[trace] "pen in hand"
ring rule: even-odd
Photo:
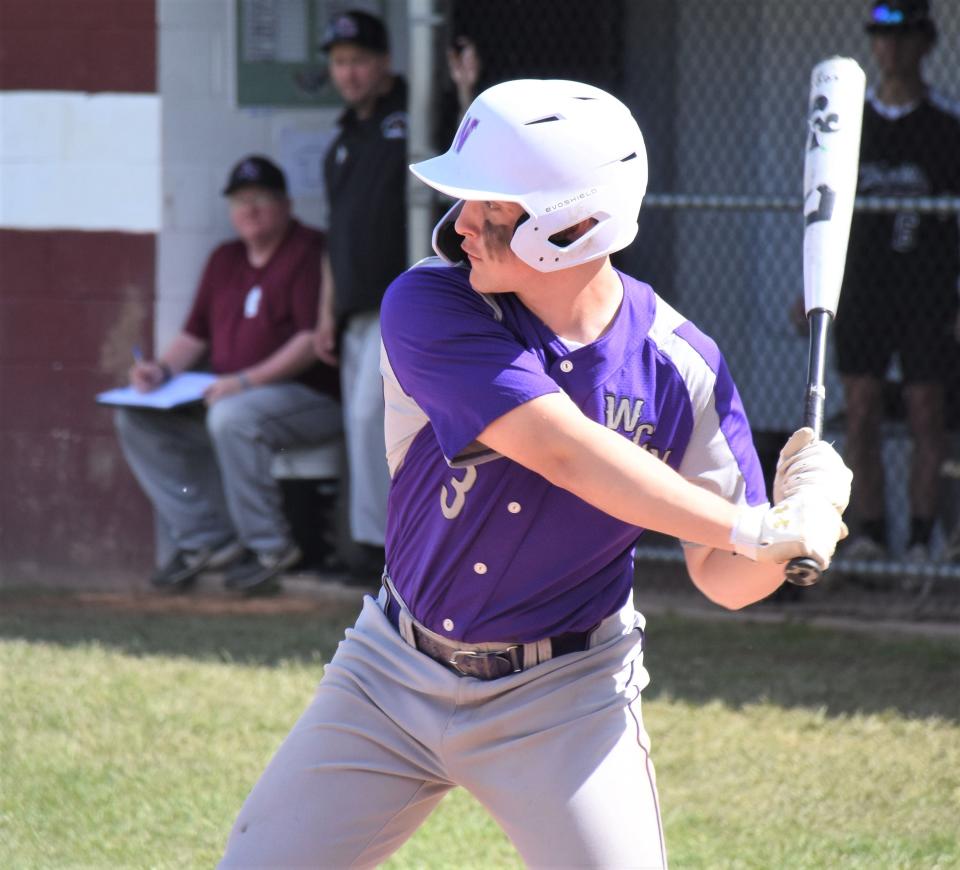
[[[135,345],[131,348],[134,362],[129,375],[131,384],[138,392],[147,392],[153,390],[163,382],[163,372],[156,365],[146,361],[139,345]]]

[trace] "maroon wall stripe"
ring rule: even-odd
[[[148,233],[139,234],[110,231],[43,231],[4,229],[0,231],[0,277],[3,281],[2,299],[43,299],[118,300],[126,297],[125,286],[143,283],[146,268],[153,268],[156,236]],[[153,277],[151,272],[149,286],[153,288]]]
[[[152,534],[149,505],[131,478],[116,447],[114,435],[89,435],[61,429],[42,433],[0,432],[0,448],[4,456],[5,491],[0,506],[0,586],[14,587],[45,585],[67,588],[113,588],[118,585],[143,588],[151,566]]]
[[[109,232],[0,230],[0,479],[0,576],[6,585],[35,583],[99,585],[120,574],[141,585],[152,559],[152,516],[122,457],[113,431],[111,410],[94,403],[95,392],[123,383],[135,343],[149,353],[155,290],[155,236]]]
[[[156,61],[156,0],[0,0],[0,90],[57,90],[91,92],[109,91],[116,92],[155,93],[157,88]]]

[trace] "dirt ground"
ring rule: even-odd
[[[24,588],[7,590],[0,594],[0,606],[4,612],[77,609],[164,614],[189,613],[203,615],[272,614],[297,613],[338,609],[360,603],[364,589],[346,586],[338,577],[313,574],[294,574],[284,578],[282,590],[277,595],[241,597],[227,593],[220,584],[218,574],[203,575],[191,590],[180,594],[163,593],[152,589],[146,584],[140,590],[84,591],[45,588],[34,590]]]
[[[638,608],[648,615],[671,613],[697,618],[789,622],[878,631],[899,630],[934,636],[960,637],[960,581],[940,580],[929,589],[907,588],[900,579],[851,578],[831,571],[818,586],[802,589],[786,585],[771,598],[734,614],[707,601],[692,585],[680,564],[637,562],[635,597]],[[175,595],[158,593],[147,586],[98,591],[47,588],[37,589],[8,589],[0,593],[0,610],[7,613],[76,609],[159,614],[189,613],[202,615],[273,614],[338,611],[359,606],[363,593],[374,590],[346,585],[342,576],[335,574],[297,573],[284,578],[282,591],[269,597],[237,597],[223,589],[220,575],[203,575],[191,591]]]
[[[857,577],[831,569],[817,585],[805,588],[785,584],[771,597],[739,612],[736,616],[745,619],[787,621],[868,629],[888,630],[894,627],[934,635],[960,636],[960,580],[940,579],[928,585],[901,577]],[[654,607],[694,613],[708,611],[727,613],[705,599],[693,586],[680,565],[645,565],[637,563],[637,599],[639,609],[644,610],[644,598]]]

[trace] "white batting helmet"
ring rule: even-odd
[[[459,200],[499,200],[519,203],[530,216],[516,228],[510,247],[521,260],[541,272],[558,270],[606,256],[629,245],[637,234],[637,217],[647,183],[647,160],[643,137],[627,106],[601,89],[576,82],[560,80],[514,80],[491,87],[477,97],[467,111],[447,153],[410,166],[411,171],[428,185]],[[449,235],[461,205],[459,201],[434,229],[434,249],[450,263],[462,259],[458,238],[452,251]],[[597,224],[570,244],[551,242],[553,235],[591,217]]]

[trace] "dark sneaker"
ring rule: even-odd
[[[164,589],[183,589],[190,585],[200,573],[206,570],[214,570],[223,568],[239,557],[243,551],[242,545],[236,539],[231,539],[219,545],[194,551],[180,550],[174,553],[168,561],[151,576],[150,581],[153,586]]]
[[[865,534],[857,534],[850,537],[838,547],[838,557],[853,561],[872,561],[885,560],[889,558],[889,553],[884,545]]]
[[[910,544],[903,556],[904,572],[900,583],[902,591],[910,593],[918,593],[918,597],[922,599],[928,597],[935,583],[935,577],[929,573],[925,574],[918,569],[937,564],[933,558],[929,544],[918,541]]]
[[[960,522],[959,520],[946,545],[943,557],[943,561],[950,563],[960,563]]]
[[[278,585],[276,579],[280,574],[296,565],[302,558],[301,549],[295,544],[291,544],[279,551],[258,553],[248,549],[227,569],[224,584],[226,588],[250,594],[276,590]]]
[[[245,551],[245,549],[240,541],[236,539],[232,539],[214,548],[204,568],[206,570],[214,571],[226,568],[242,556]]]

